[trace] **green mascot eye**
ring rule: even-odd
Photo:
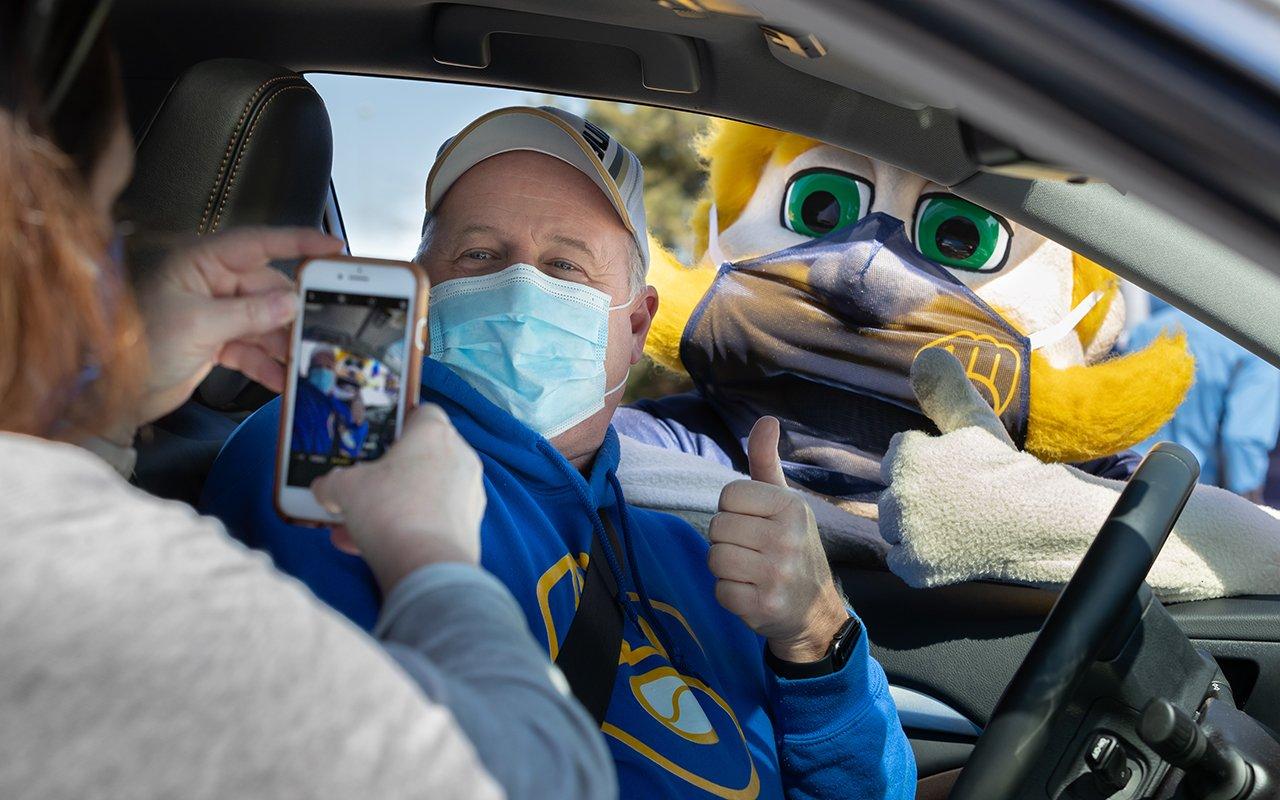
[[[819,237],[832,231],[852,224],[866,216],[871,205],[873,190],[869,182],[848,174],[826,169],[815,169],[801,172],[792,177],[787,187],[782,210],[782,223],[788,229],[806,236]]]
[[[994,272],[1003,266],[1008,255],[1011,236],[1007,222],[999,216],[963,199],[945,194],[929,194],[921,197],[915,214],[914,241],[919,252],[929,259],[948,267],[975,272]]]

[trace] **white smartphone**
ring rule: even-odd
[[[342,521],[319,506],[309,487],[314,480],[334,468],[380,457],[401,432],[406,412],[417,404],[426,325],[427,282],[421,269],[413,263],[329,256],[304,262],[297,275],[303,309],[293,325],[287,383],[281,410],[275,481],[276,511],[289,522],[318,526]]]

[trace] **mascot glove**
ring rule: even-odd
[[[922,407],[943,434],[937,437],[914,431],[896,435],[882,463],[882,478],[888,486],[879,500],[880,532],[892,548],[887,558],[890,569],[912,586],[927,587],[978,579],[1051,586],[1065,584],[1114,505],[1124,483],[1095,477],[1063,464],[1045,463],[1015,448],[998,419],[969,382],[960,363],[945,350],[924,350],[912,365],[912,384]],[[1201,485],[1196,488],[1146,581],[1163,601],[1181,601],[1244,594],[1280,594],[1280,514],[1220,488]]]

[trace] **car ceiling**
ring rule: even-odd
[[[216,56],[255,58],[302,71],[334,71],[477,83],[673,107],[791,130],[909,169],[1067,245],[1193,313],[1232,338],[1280,365],[1280,326],[1255,309],[1280,308],[1280,277],[1237,253],[1268,254],[1265,228],[1246,227],[1232,250],[1192,227],[1234,231],[1208,198],[1200,198],[1155,161],[1147,163],[1101,136],[1078,133],[1070,119],[1010,89],[1003,106],[945,71],[912,58],[910,36],[884,38],[897,21],[884,19],[884,3],[805,0],[540,0],[431,3],[391,0],[117,0],[113,26],[121,49],[132,117],[140,129],[182,69]],[[824,54],[807,59],[767,43],[762,25],[791,34],[803,45],[814,31]],[[1156,205],[1097,181],[1081,185],[1061,180],[1073,170],[1054,166],[1068,163],[1143,191]],[[1014,163],[992,167],[991,151]],[[1163,189],[1170,184],[1184,190],[1175,201]],[[475,66],[440,63],[469,58]]]

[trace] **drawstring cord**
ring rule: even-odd
[[[638,614],[633,605],[625,595],[626,588],[625,575],[609,537],[590,497],[587,493],[580,475],[570,472],[567,468],[567,462],[544,440],[539,443],[539,447],[552,451],[548,455],[550,461],[554,464],[566,475],[583,505],[592,511],[591,516],[594,536],[599,540],[610,570],[618,586],[624,612],[638,631],[642,630]],[[623,539],[628,541],[624,532]]]
[[[618,508],[619,533],[630,565],[630,582],[640,600],[640,605],[652,622],[654,635],[658,637],[667,651],[670,662],[683,672],[688,671],[681,651],[654,608],[646,590],[636,571],[636,558],[630,521],[620,483],[614,472],[610,470],[606,473],[615,494],[615,503]],[[538,446],[553,451],[545,454],[566,476],[584,506],[596,513],[591,514],[593,534],[600,541],[602,550],[617,584],[624,612],[638,632],[645,632],[634,604],[626,594],[627,578],[601,519],[580,475],[570,474],[568,464],[561,458],[551,456],[559,454],[544,439]]]
[[[636,571],[637,559],[635,553],[629,515],[626,510],[624,498],[619,480],[613,471],[608,471],[607,476],[615,493],[621,526],[620,533],[631,569],[631,576],[642,606],[653,622],[654,632],[666,647],[671,663],[686,672],[683,655],[678,647],[677,640],[671,636],[660,616],[654,608],[644,585]]]

